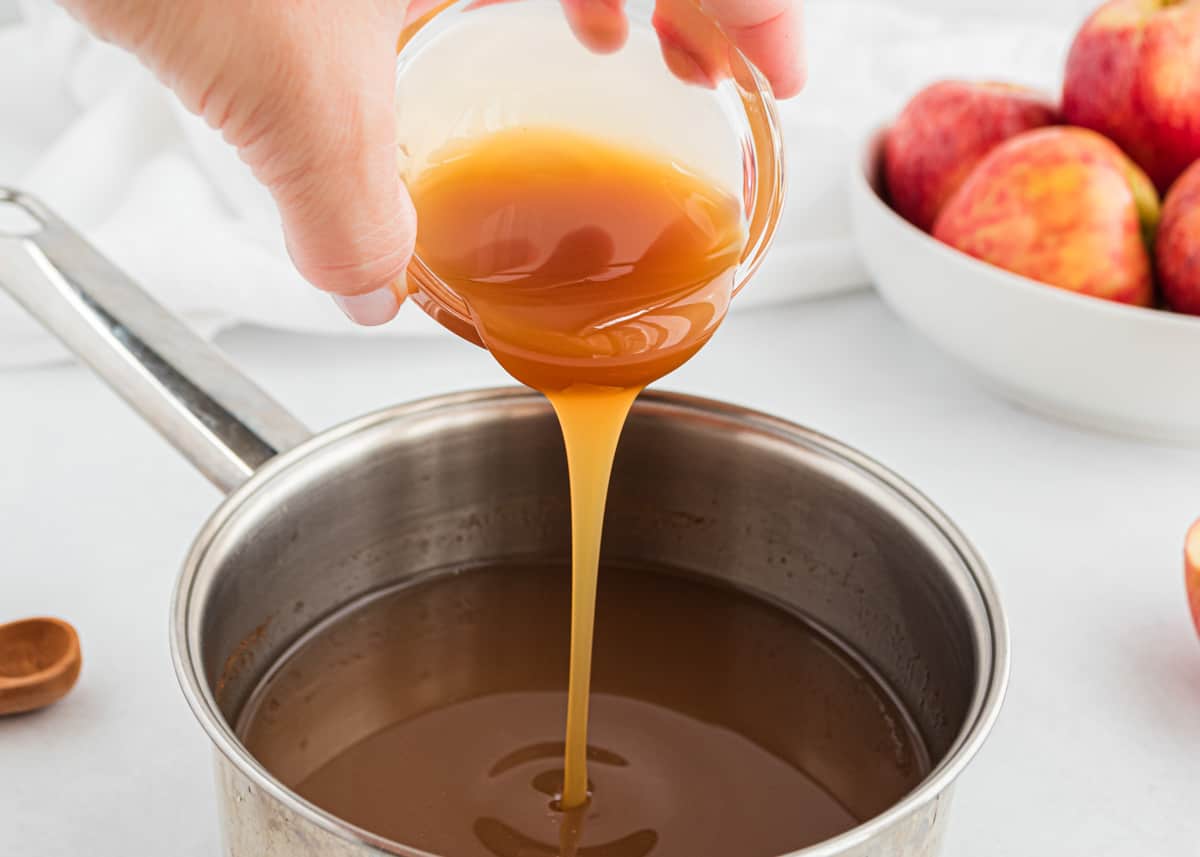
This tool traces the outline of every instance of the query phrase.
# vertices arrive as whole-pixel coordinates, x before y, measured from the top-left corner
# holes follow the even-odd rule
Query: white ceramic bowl
[[[1200,318],[1122,305],[1057,289],[983,263],[932,238],[897,215],[878,192],[884,128],[867,135],[850,176],[851,213],[856,240],[865,264],[884,299],[907,322],[968,367],[987,385],[1028,408],[1080,425],[1161,442],[1200,445]]]

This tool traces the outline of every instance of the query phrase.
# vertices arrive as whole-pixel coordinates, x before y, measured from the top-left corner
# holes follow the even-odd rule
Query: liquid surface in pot
[[[238,728],[249,750],[284,783],[325,810],[368,831],[425,852],[452,857],[700,857],[704,855],[775,857],[840,833],[894,804],[926,775],[929,765],[924,745],[896,699],[847,648],[791,613],[722,583],[661,570],[606,565],[600,575],[589,762],[593,801],[566,813],[554,805],[563,777],[562,719],[567,705],[567,663],[561,655],[569,635],[570,586],[561,563],[486,566],[440,574],[363,600],[330,619],[292,649],[257,689]]]
[[[466,302],[481,340],[512,376],[547,395],[562,426],[570,474],[574,590],[565,748],[565,780],[560,786],[563,807],[579,807],[588,801],[587,736],[594,605],[606,493],[616,446],[628,411],[641,388],[683,364],[710,338],[727,311],[736,267],[747,238],[739,200],[671,160],[570,132],[548,128],[514,128],[452,144],[436,155],[409,188],[420,220],[416,249],[423,262]]]

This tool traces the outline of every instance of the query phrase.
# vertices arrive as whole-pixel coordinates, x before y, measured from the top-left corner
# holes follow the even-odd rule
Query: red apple
[[[1000,145],[985,157],[945,206],[935,225],[934,236],[960,250],[999,267],[1067,290],[1129,304],[1150,305],[1153,296],[1151,262],[1147,244],[1159,216],[1158,197],[1148,178],[1116,145],[1092,131],[1066,126],[1029,131]]]
[[[1118,143],[1149,175],[1164,194],[1172,182],[1193,162],[1200,158],[1200,0],[1113,0],[1094,13],[1078,34],[1069,55],[1063,94],[1063,116],[1068,123],[1094,129]]]
[[[1169,192],[1163,210],[1163,216],[1156,244],[1156,255],[1159,278],[1167,303],[1173,310],[1200,316],[1200,160],[1178,179]]]
[[[1200,634],[1200,519],[1192,525],[1187,534],[1185,544],[1185,584],[1192,618],[1198,632]]]
[[[929,231],[942,207],[979,161],[997,144],[1026,130],[1053,124],[1057,121],[1057,110],[1047,100],[1030,90],[1006,84],[947,81],[931,85],[916,95],[903,110],[887,134],[884,149],[885,181],[892,204],[897,212],[923,230]]]

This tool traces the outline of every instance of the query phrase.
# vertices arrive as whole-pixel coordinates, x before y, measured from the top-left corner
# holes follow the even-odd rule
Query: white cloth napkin
[[[216,133],[181,108],[170,93],[123,53],[92,38],[48,0],[0,1],[0,183],[35,193],[81,230],[109,257],[207,336],[244,322],[293,331],[389,336],[424,335],[440,330],[414,307],[405,307],[396,323],[374,330],[358,329],[345,320],[326,297],[305,284],[290,266],[270,199]],[[775,245],[758,277],[735,303],[735,309],[816,296],[867,284],[850,236],[843,180],[864,130],[895,112],[917,88],[940,77],[997,78],[1055,89],[1071,32],[1070,26],[902,12],[893,4],[858,0],[808,0],[811,82],[803,96],[781,107],[788,149],[789,201]],[[62,360],[67,354],[7,297],[0,293],[0,367]]]

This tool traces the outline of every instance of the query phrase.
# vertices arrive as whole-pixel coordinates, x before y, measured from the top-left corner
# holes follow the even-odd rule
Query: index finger
[[[745,57],[762,72],[771,84],[776,96],[784,98],[797,94],[803,87],[807,74],[804,47],[804,30],[801,0],[704,0],[703,6],[716,20]]]
[[[613,53],[624,46],[628,33],[628,23],[624,10],[624,0],[561,0],[562,7],[570,25],[579,40],[589,49],[598,53]]]

